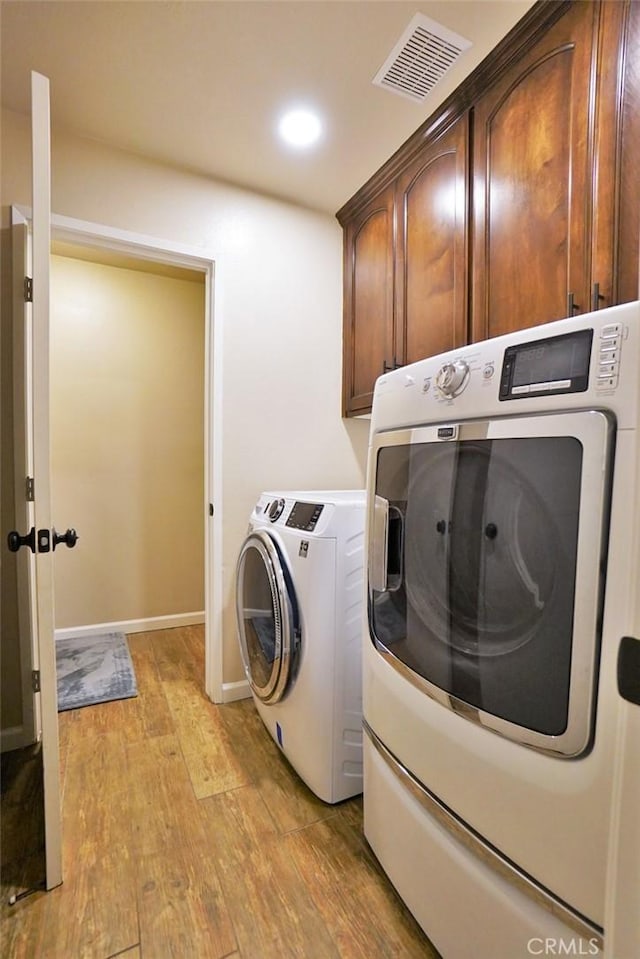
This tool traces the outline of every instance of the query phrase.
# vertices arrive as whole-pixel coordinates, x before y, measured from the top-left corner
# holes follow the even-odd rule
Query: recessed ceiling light
[[[318,141],[322,132],[322,125],[318,115],[306,109],[298,108],[289,111],[281,117],[278,127],[279,134],[288,145],[298,148],[306,148]]]

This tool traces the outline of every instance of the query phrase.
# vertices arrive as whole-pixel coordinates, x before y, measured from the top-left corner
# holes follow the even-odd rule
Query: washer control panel
[[[316,526],[324,507],[322,504],[307,503],[296,501],[293,506],[285,524],[288,527],[306,531],[307,532],[312,532]]]

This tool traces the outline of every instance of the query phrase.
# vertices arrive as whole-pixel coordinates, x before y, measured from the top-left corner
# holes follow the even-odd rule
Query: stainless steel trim
[[[595,940],[602,951],[604,942],[604,931],[550,892],[493,847],[453,812],[419,781],[412,774],[387,748],[364,719],[363,724],[365,734],[387,766],[399,781],[424,809],[434,819],[456,840],[498,875],[585,939]]]
[[[238,558],[236,570],[236,603],[237,625],[240,638],[240,648],[246,675],[252,690],[260,700],[267,704],[277,703],[284,696],[291,672],[293,644],[293,611],[278,552],[273,540],[266,530],[255,530],[245,540]],[[270,587],[275,624],[276,645],[272,671],[266,684],[261,687],[256,681],[251,671],[244,629],[244,611],[241,585],[246,554],[251,549],[256,549],[264,564]]]
[[[438,702],[497,734],[557,758],[572,759],[584,753],[590,747],[596,687],[596,670],[605,565],[603,559],[607,541],[612,457],[615,438],[615,420],[608,413],[597,410],[577,410],[568,413],[502,417],[491,420],[460,421],[458,440],[569,436],[579,440],[583,449],[583,464],[580,494],[580,519],[577,548],[573,635],[568,719],[565,732],[557,736],[536,732],[471,706],[453,696],[411,669],[372,635],[372,642],[388,663],[417,688]],[[437,442],[438,424],[394,430],[373,435],[369,460],[368,494],[372,500],[376,485],[377,454],[383,448]]]
[[[373,512],[372,535],[369,557],[369,581],[373,590],[385,591],[387,587],[388,524],[389,510],[389,501],[380,496],[374,496]]]

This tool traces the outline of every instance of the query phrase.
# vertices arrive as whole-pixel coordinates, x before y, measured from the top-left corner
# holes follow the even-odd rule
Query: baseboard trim
[[[30,745],[28,738],[25,732],[24,726],[9,727],[0,731],[0,752],[4,753],[10,751]]]
[[[222,703],[224,704],[251,697],[250,685],[246,679],[241,681],[229,683],[224,683],[222,687]]]
[[[81,638],[108,632],[124,632],[125,634],[173,628],[202,624],[206,621],[204,611],[189,613],[179,614],[142,619],[89,625],[55,630],[55,639]]]

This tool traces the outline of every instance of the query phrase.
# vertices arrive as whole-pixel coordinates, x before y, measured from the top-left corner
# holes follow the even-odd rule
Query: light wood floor
[[[10,907],[2,904],[2,959],[166,959],[284,959],[357,959],[438,957],[394,891],[363,839],[361,798],[330,807],[317,799],[295,775],[269,736],[250,700],[214,707],[203,693],[204,660],[202,627],[190,627],[129,636],[139,689],[138,698],[60,714],[63,807],[64,885],[48,893],[36,893]]]

